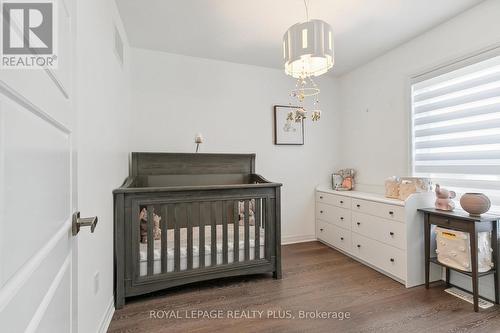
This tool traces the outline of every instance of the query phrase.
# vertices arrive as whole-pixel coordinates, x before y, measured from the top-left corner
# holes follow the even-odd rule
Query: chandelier
[[[333,41],[332,30],[329,24],[321,20],[313,19],[309,21],[308,6],[306,0],[304,0],[306,15],[306,22],[293,24],[286,32],[283,37],[283,56],[285,69],[285,73],[297,79],[296,87],[291,91],[290,96],[298,102],[300,107],[296,112],[288,115],[288,120],[293,119],[298,123],[307,117],[307,110],[305,106],[306,99],[309,97],[314,97],[311,113],[311,119],[315,121],[320,119],[321,113],[319,106],[319,96],[320,90],[312,78],[328,72],[333,66],[334,62],[333,51]]]

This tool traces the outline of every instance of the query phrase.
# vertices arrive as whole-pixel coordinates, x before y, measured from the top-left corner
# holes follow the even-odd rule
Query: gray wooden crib
[[[114,191],[114,232],[115,308],[122,308],[125,298],[198,281],[231,276],[272,272],[275,278],[281,278],[280,223],[280,190],[281,184],[270,182],[255,173],[255,154],[200,154],[178,153],[132,153],[130,175],[121,187]]]

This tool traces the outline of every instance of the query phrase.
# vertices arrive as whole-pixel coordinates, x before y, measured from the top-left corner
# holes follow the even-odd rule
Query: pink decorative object
[[[447,211],[452,211],[455,207],[455,203],[451,200],[456,197],[456,193],[443,188],[441,188],[439,184],[436,184],[435,193],[436,191],[436,198],[435,205],[436,209]]]
[[[466,193],[460,198],[460,203],[463,209],[468,212],[472,216],[479,216],[484,213],[485,213],[489,210],[491,206],[491,202],[487,196],[481,193]]]

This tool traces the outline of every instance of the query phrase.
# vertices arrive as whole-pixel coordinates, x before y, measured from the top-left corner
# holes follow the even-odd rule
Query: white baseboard
[[[284,245],[298,243],[313,241],[315,241],[317,240],[316,235],[298,235],[294,236],[282,236],[281,240],[281,244]]]
[[[98,332],[101,333],[106,333],[108,329],[114,313],[115,312],[114,301],[114,297],[112,296],[110,300],[109,304],[99,326],[99,328]]]

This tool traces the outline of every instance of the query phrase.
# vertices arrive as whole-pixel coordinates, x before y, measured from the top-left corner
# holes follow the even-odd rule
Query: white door
[[[54,28],[59,66],[55,69],[0,69],[0,332],[76,332],[76,271],[77,265],[76,242],[71,231],[72,214],[76,211],[76,178],[75,125],[76,115],[73,90],[74,82],[75,0],[57,0],[53,15],[57,23]]]

